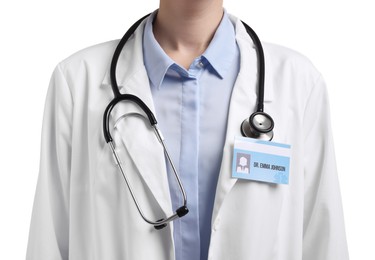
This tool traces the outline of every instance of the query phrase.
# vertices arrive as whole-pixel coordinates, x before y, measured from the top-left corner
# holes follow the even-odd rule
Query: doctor
[[[305,57],[291,50],[271,44],[263,44],[266,66],[264,107],[275,123],[273,141],[291,145],[289,185],[276,184],[231,178],[234,136],[241,136],[240,123],[256,109],[258,90],[257,57],[255,47],[240,20],[224,12],[222,0],[161,0],[159,9],[142,22],[121,51],[117,65],[116,78],[121,92],[138,96],[155,115],[187,194],[188,214],[170,223],[163,229],[157,230],[141,218],[103,137],[102,118],[105,109],[114,96],[111,90],[110,62],[118,41],[109,42],[84,49],[61,62],[54,71],[49,88],[44,115],[40,171],[32,217],[27,255],[27,260],[89,260],[94,259],[117,260],[188,260],[208,259],[219,260],[344,260],[348,258],[341,201],[336,170],[326,89],[322,76]],[[143,115],[142,110],[132,102],[124,102],[113,110],[110,117],[111,131],[122,164],[144,214],[155,220],[170,216],[181,203],[181,196],[170,166],[166,161],[163,149],[146,120],[133,114]]]

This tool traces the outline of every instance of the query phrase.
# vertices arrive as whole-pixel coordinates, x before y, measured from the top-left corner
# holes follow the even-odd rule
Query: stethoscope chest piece
[[[241,127],[241,132],[243,136],[257,139],[269,141],[272,140],[273,136],[274,121],[273,120],[267,113],[261,112],[255,112],[248,118],[247,118],[242,122]]]

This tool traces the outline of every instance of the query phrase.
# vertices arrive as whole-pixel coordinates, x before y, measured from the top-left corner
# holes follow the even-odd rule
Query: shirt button
[[[201,61],[199,61],[198,66],[202,68],[204,67],[204,63]]]

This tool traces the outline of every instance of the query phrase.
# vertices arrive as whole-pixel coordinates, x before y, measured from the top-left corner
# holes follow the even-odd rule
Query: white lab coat
[[[264,43],[266,63],[265,110],[275,120],[274,141],[290,144],[292,148],[290,185],[275,185],[231,178],[232,149],[235,136],[240,136],[240,123],[255,110],[257,95],[257,64],[256,53],[252,42],[238,19],[230,16],[236,27],[236,37],[241,55],[241,68],[233,90],[228,118],[227,132],[212,218],[212,228],[209,260],[344,260],[348,258],[340,194],[336,170],[326,89],[322,77],[305,57],[286,48]],[[159,232],[143,221],[136,209],[102,134],[102,118],[105,107],[113,97],[110,85],[109,64],[118,41],[113,41],[82,50],[60,63],[54,71],[47,97],[43,127],[40,170],[31,224],[27,256],[27,260],[55,260],[59,259],[82,260],[167,260],[174,259],[173,224]],[[138,118],[134,117],[119,122],[114,131],[126,172],[130,178],[138,199],[146,215],[156,220],[172,213],[164,156],[161,146],[149,128]],[[117,79],[123,93],[130,93],[140,97],[154,112],[154,106],[142,55],[143,23],[127,44],[120,57],[117,72]],[[140,110],[129,102],[113,112],[111,118],[113,124],[124,113]]]

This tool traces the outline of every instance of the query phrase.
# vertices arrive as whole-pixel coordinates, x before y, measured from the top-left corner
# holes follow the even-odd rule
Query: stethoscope
[[[115,162],[121,173],[129,190],[136,207],[144,221],[152,225],[158,230],[166,227],[168,223],[187,214],[189,211],[187,207],[187,197],[184,188],[166,147],[163,136],[160,130],[157,126],[157,121],[153,113],[143,101],[136,96],[129,94],[121,94],[116,79],[116,67],[121,51],[130,37],[135,31],[142,21],[151,14],[147,14],[131,26],[120,41],[114,52],[111,64],[110,71],[111,86],[114,94],[114,99],[108,105],[105,110],[103,118],[103,129],[104,137],[112,152]],[[145,216],[138,202],[128,179],[125,173],[110,132],[109,123],[110,115],[113,109],[118,103],[124,101],[129,101],[138,105],[146,115],[150,124],[163,148],[166,157],[171,167],[178,184],[183,199],[183,203],[171,216],[155,221],[151,220]],[[242,122],[240,129],[243,136],[253,138],[264,140],[272,140],[273,136],[273,132],[274,122],[270,115],[263,111],[264,95],[265,63],[263,48],[257,35],[246,23],[242,22],[245,27],[247,32],[252,39],[256,48],[258,63],[258,99],[257,110]],[[139,114],[131,113],[126,116],[135,115],[141,115]]]

